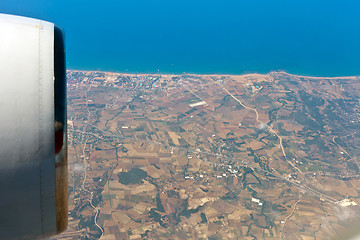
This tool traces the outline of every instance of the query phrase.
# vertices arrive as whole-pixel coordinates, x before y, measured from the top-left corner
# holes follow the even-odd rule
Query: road
[[[298,200],[294,205],[292,209],[292,212],[284,219],[284,223],[283,223],[280,235],[280,239],[286,239],[286,237],[284,233],[284,229],[287,221],[294,213],[296,209],[296,205],[300,202],[300,197],[301,199],[300,191],[299,194]]]
[[[346,153],[346,155],[351,159],[349,160],[353,160],[357,166],[360,171],[360,165],[356,159],[357,159],[357,156],[352,157],[354,156],[352,156],[343,148],[337,143],[336,143],[335,139],[335,135],[332,140],[338,147],[342,152]],[[354,134],[357,132],[355,131],[356,132],[352,134]]]
[[[104,232],[101,226],[98,225],[97,220],[100,210],[96,207],[93,204],[93,191],[88,190],[85,186],[85,185],[87,178],[87,166],[86,155],[85,150],[87,145],[87,141],[88,141],[90,137],[87,137],[83,145],[83,155],[82,153],[83,158],[84,168],[84,174],[83,181],[81,185],[81,188],[86,192],[90,194],[89,203],[91,207],[95,210],[94,223],[94,224],[101,232],[101,236],[98,238],[101,238],[103,236]],[[76,131],[82,133],[81,139],[84,139],[85,134],[83,133],[87,133],[86,130],[87,125],[85,124],[83,127],[83,131]],[[87,93],[89,92],[91,88],[91,83],[90,85],[86,92],[86,103],[88,106],[88,97]],[[88,107],[87,106],[88,115],[87,113],[87,118],[85,121],[86,124],[91,114]],[[90,149],[92,149],[92,145],[90,145]],[[95,136],[97,136],[94,134],[89,134]]]

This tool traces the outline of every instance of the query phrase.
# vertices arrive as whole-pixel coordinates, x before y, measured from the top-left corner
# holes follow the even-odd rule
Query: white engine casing
[[[44,21],[29,18],[0,14],[0,134],[0,189],[1,193],[0,202],[0,239],[32,239],[48,237],[57,233],[56,220],[56,190],[54,121],[54,24]]]

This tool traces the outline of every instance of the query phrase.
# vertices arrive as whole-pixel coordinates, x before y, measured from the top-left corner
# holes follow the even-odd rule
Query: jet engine
[[[42,239],[60,233],[66,229],[68,212],[67,201],[68,197],[67,186],[67,139],[66,116],[66,81],[64,39],[62,30],[52,23],[40,20],[4,14],[0,14],[0,194],[0,239]]]

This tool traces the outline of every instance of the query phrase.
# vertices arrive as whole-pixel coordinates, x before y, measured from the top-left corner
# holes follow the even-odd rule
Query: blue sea
[[[213,1],[209,0],[121,0],[105,1],[35,0],[31,1],[11,0],[0,0],[0,12],[39,18],[54,22],[65,30],[67,49],[67,68],[74,69],[111,71],[135,73],[210,73],[239,74],[252,72],[265,73],[274,70],[284,70],[290,73],[315,76],[344,76],[360,74],[360,1],[286,0],[250,0],[246,1],[234,0]]]

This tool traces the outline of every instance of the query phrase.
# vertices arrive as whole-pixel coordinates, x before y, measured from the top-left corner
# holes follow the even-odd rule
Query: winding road
[[[272,126],[268,126],[268,125],[264,123],[259,120],[259,116],[258,111],[254,108],[249,107],[245,105],[237,98],[225,88],[226,87],[221,86],[224,91],[229,95],[242,106],[246,109],[249,110],[254,111],[256,115],[256,122],[260,124],[264,124],[264,126],[266,126],[269,132],[275,135],[276,135],[279,140],[279,145],[282,151],[282,153],[285,159],[289,164],[290,165],[300,173],[302,173],[303,172],[290,161],[288,159],[283,146],[283,140],[281,136],[279,136],[279,134],[272,129]]]

